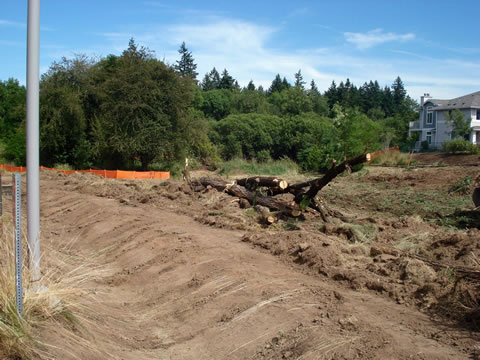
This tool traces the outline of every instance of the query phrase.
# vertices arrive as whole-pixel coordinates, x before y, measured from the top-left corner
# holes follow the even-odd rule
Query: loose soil
[[[180,180],[137,181],[105,179],[88,174],[66,175],[48,172],[41,172],[42,239],[46,246],[58,247],[69,241],[68,252],[87,256],[104,269],[103,275],[88,283],[89,294],[78,298],[82,310],[71,330],[82,341],[74,340],[56,323],[48,322],[38,331],[52,359],[477,359],[480,349],[477,282],[456,273],[454,266],[480,270],[480,231],[474,226],[459,229],[442,220],[458,210],[472,211],[473,207],[468,194],[448,194],[448,188],[466,176],[478,174],[478,168],[468,167],[408,170],[369,167],[357,173],[339,178],[321,192],[328,205],[344,215],[324,223],[319,217],[308,214],[301,220],[281,220],[267,228],[258,223],[257,214],[251,209],[240,209],[236,198],[213,190],[193,194]],[[44,266],[64,266],[44,253]],[[435,263],[448,264],[438,268]]]
[[[423,165],[438,165],[461,166],[480,166],[480,155],[464,155],[443,153],[435,152],[429,153],[420,153],[414,154],[414,158],[418,164]]]

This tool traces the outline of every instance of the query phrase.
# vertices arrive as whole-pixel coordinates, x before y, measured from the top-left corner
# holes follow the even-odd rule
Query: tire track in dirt
[[[46,340],[59,348],[51,351],[56,358],[69,359],[68,349],[81,359],[98,359],[99,352],[113,359],[276,359],[280,358],[315,359],[457,359],[468,358],[467,354],[425,335],[415,327],[424,324],[442,330],[421,313],[368,293],[340,289],[335,283],[301,273],[269,254],[259,251],[240,241],[243,233],[200,225],[189,217],[148,206],[137,207],[122,205],[118,201],[59,189],[58,181],[42,180],[42,233],[52,243],[65,241],[65,236],[80,234],[71,251],[84,252],[99,251],[97,261],[105,264],[108,274],[92,283],[95,302],[84,303],[86,336],[90,343],[76,348],[65,339],[55,338],[55,330],[45,330]],[[71,232],[67,235],[58,230],[60,225]]]

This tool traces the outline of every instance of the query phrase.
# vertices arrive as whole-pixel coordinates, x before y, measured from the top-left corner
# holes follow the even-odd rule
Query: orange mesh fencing
[[[65,170],[43,167],[45,166],[40,166],[41,171],[42,170],[58,171],[67,174],[80,173],[87,172],[99,176],[106,178],[125,179],[170,179],[170,172],[148,171],[142,172],[134,171],[112,170],[95,170],[91,169],[87,170]],[[10,172],[25,172],[27,167],[19,167],[7,165],[0,164],[0,170],[4,170]]]

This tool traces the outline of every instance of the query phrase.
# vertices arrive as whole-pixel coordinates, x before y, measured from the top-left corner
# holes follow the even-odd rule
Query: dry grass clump
[[[42,326],[53,324],[57,328],[62,326],[74,342],[77,337],[79,342],[86,342],[71,330],[81,323],[81,305],[77,302],[80,298],[88,295],[87,283],[100,275],[101,270],[92,263],[91,257],[87,258],[71,252],[71,242],[55,248],[49,247],[46,241],[42,241],[42,254],[48,254],[48,259],[44,259],[42,278],[36,283],[31,282],[28,268],[26,239],[24,239],[23,254],[23,317],[18,314],[16,304],[15,275],[15,261],[13,227],[3,216],[4,231],[0,239],[0,359],[46,359],[51,358],[48,354],[49,345],[40,340],[39,331]]]
[[[376,157],[372,160],[372,164],[385,165],[403,166],[407,166],[410,158],[410,153],[404,153],[397,151],[388,151]],[[412,160],[410,165],[414,165],[417,160],[413,159]]]

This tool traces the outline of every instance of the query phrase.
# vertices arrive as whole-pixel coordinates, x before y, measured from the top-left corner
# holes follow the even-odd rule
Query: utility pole
[[[29,260],[31,275],[31,280],[34,282],[39,280],[41,275],[40,268],[40,207],[39,184],[39,44],[40,22],[40,0],[28,0],[27,52],[27,137],[27,222],[29,253],[30,255]]]

